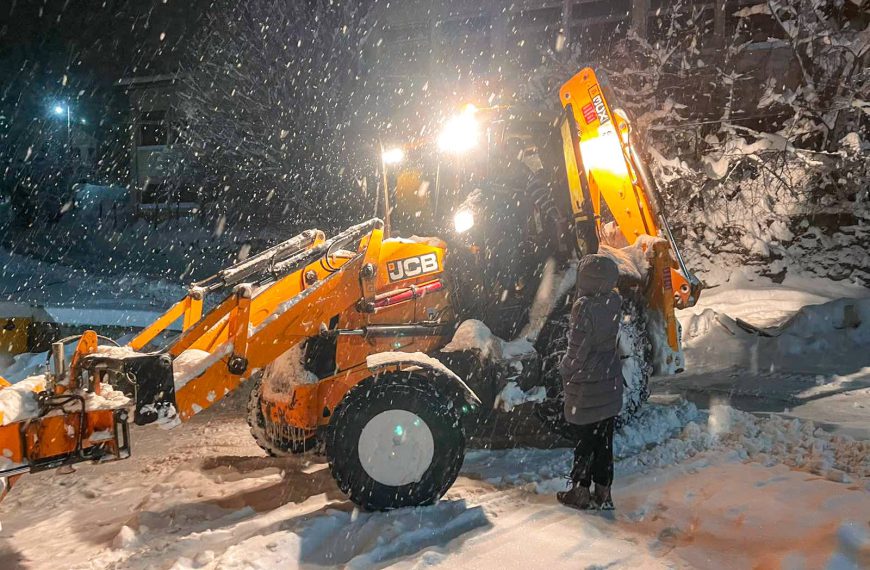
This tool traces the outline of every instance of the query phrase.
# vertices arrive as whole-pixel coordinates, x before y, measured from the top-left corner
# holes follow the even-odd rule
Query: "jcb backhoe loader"
[[[482,368],[471,366],[456,374],[456,356],[441,353],[461,323],[455,299],[462,295],[463,281],[452,274],[446,243],[437,239],[384,239],[382,222],[375,218],[330,238],[315,229],[307,231],[191,286],[186,296],[124,347],[102,346],[92,330],[81,336],[68,366],[61,341],[52,351],[53,365],[42,382],[0,389],[0,403],[11,394],[25,403],[30,394],[35,403],[30,412],[0,419],[0,476],[11,482],[22,474],[85,460],[109,461],[130,455],[129,417],[137,424],[170,424],[189,419],[248,381],[254,382],[248,420],[257,443],[271,454],[303,452],[322,442],[334,479],[358,506],[374,510],[432,503],[442,496],[455,480],[463,460],[466,428],[482,405],[473,387]],[[651,241],[647,255],[651,268],[645,290],[650,308],[662,316],[672,350],[680,349],[673,304],[691,304],[699,292],[694,278],[683,268],[661,212],[651,178],[635,153],[625,117],[607,105],[592,69],[585,69],[562,87],[564,151],[579,251],[589,252],[602,196],[610,207],[627,242],[661,233],[668,240]],[[160,351],[146,352],[146,347],[171,324],[181,320],[183,332]],[[211,310],[203,312],[208,300],[225,295]]]

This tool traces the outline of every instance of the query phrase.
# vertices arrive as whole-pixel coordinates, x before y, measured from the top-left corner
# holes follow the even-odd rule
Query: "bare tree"
[[[712,33],[712,14],[690,2],[676,0],[658,14],[646,39],[630,33],[595,65],[606,68],[623,104],[635,115],[634,128],[640,129],[673,220],[697,268],[753,265],[777,275],[789,268],[870,283],[870,233],[866,229],[870,214],[866,188],[870,175],[870,74],[870,22],[854,2],[827,2],[820,0],[772,0],[742,7],[736,6],[728,13],[730,34],[721,38]],[[587,62],[580,50],[572,54],[553,54],[542,74],[547,98],[563,79]]]

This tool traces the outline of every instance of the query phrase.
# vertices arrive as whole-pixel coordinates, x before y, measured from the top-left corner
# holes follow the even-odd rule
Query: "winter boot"
[[[580,510],[590,509],[592,506],[592,497],[589,488],[575,485],[568,491],[557,492],[557,500],[562,504],[568,507]]]
[[[602,486],[595,484],[591,501],[594,508],[601,510],[614,510],[614,506],[611,494],[611,490],[610,486]]]

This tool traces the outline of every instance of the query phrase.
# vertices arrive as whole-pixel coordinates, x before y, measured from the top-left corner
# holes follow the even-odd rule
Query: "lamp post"
[[[61,116],[65,113],[66,114],[67,130],[67,141],[68,145],[71,144],[71,121],[70,106],[67,102],[67,105],[57,104],[54,106],[53,110],[56,115]]]
[[[384,236],[390,238],[390,204],[388,188],[388,183],[387,164],[400,164],[404,159],[405,153],[401,147],[396,147],[385,149],[382,143],[380,144],[381,158],[381,167],[383,179],[384,218]]]

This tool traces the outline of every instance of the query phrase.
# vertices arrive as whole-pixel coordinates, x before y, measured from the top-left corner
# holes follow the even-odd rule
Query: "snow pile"
[[[0,389],[0,425],[6,425],[29,418],[35,417],[38,413],[38,405],[36,399],[36,393],[45,390],[45,375],[35,375],[22,380],[9,387]]]
[[[852,370],[860,369],[870,364],[870,357],[866,348],[870,342],[870,299],[839,299],[821,304],[803,307],[777,327],[766,329],[763,336],[746,330],[734,319],[711,308],[696,312],[686,312],[681,315],[684,345],[688,351],[688,369],[697,370],[721,367],[723,363],[748,368],[754,372],[761,370],[784,370],[793,369],[807,372],[835,367]]]
[[[670,436],[691,422],[699,419],[699,412],[694,404],[681,400],[674,405],[666,405],[652,404],[645,406],[633,420],[616,431],[614,435],[614,452],[616,457],[625,458],[667,441]]]
[[[11,383],[15,384],[29,377],[43,373],[45,371],[47,362],[47,353],[24,353],[16,355],[12,358],[12,362],[0,374],[2,377]]]
[[[498,361],[505,360],[515,360],[535,354],[535,350],[531,341],[522,335],[513,341],[506,341],[494,335],[488,327],[482,321],[475,319],[467,319],[460,324],[450,342],[442,348],[441,352],[448,353],[466,351],[477,351],[482,359],[490,359]]]
[[[135,547],[138,541],[134,530],[125,524],[111,542],[112,548],[119,550],[128,549]]]
[[[515,407],[525,403],[538,403],[543,402],[546,398],[546,389],[542,386],[536,386],[525,392],[516,382],[510,381],[506,385],[496,397],[493,406],[495,410],[500,408],[505,412],[511,412]]]
[[[798,470],[810,472],[838,482],[847,482],[852,477],[862,478],[870,477],[870,441],[856,440],[846,435],[835,435],[816,427],[813,422],[773,415],[764,418],[723,405],[712,407],[710,417],[717,421],[710,431],[721,431],[718,438],[720,446],[735,450],[741,457],[764,464],[781,463]]]
[[[16,422],[37,417],[39,413],[39,408],[36,397],[37,393],[46,390],[46,379],[45,375],[32,376],[0,390],[0,425],[6,425]],[[131,400],[121,392],[116,390],[109,384],[101,383],[100,388],[101,394],[91,393],[85,394],[85,405],[87,410],[104,410],[121,408],[129,404]],[[54,410],[51,414],[61,413],[58,410]]]
[[[504,341],[493,334],[489,328],[481,321],[477,319],[469,319],[462,322],[456,330],[450,342],[442,348],[441,352],[447,353],[473,350],[478,352],[481,358],[499,360],[503,358],[503,350]]]
[[[616,263],[621,277],[637,283],[644,283],[650,267],[647,255],[655,243],[666,241],[661,238],[645,235],[637,237],[635,243],[627,247],[617,248],[602,244],[600,248],[600,253],[607,256]]]
[[[402,244],[419,244],[446,249],[447,245],[441,238],[430,236],[421,236],[413,235],[407,238],[397,236],[388,238],[383,240],[382,243],[387,244],[391,243]]]
[[[870,477],[870,442],[827,433],[810,422],[776,416],[760,417],[725,406],[715,406],[707,420],[692,404],[683,401],[675,406],[651,405],[644,409],[636,421],[617,430],[614,436],[615,471],[618,477],[668,466],[711,450],[731,453],[737,460],[747,460],[766,465],[782,464],[794,469],[810,472],[836,482],[843,482]],[[470,451],[466,456],[462,473],[498,485],[523,486],[537,493],[545,494],[564,489],[573,455],[570,449],[543,450],[518,448],[498,451]]]
[[[85,397],[86,409],[91,410],[102,410],[117,409],[129,405],[132,400],[122,392],[114,389],[110,384],[100,383],[100,394],[92,393],[88,393]]]
[[[841,299],[820,305],[803,307],[780,328],[781,334],[778,340],[779,351],[784,355],[801,354],[810,351],[826,351],[842,349],[849,346],[866,347],[870,344],[870,299]]]
[[[122,359],[141,354],[129,346],[102,345],[97,347],[96,354],[112,358]]]

